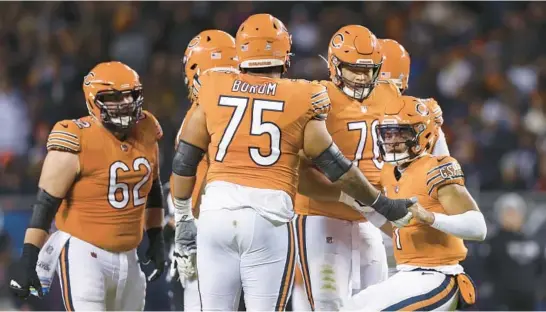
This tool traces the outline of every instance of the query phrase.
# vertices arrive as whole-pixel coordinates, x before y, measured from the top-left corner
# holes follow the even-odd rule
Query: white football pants
[[[340,311],[430,311],[434,310],[441,311],[452,311],[456,308],[458,297],[458,289],[456,277],[435,271],[425,270],[427,271],[419,270],[415,271],[401,271],[395,274],[383,282],[369,287],[351,298]]]
[[[382,231],[369,222],[361,222],[359,225],[359,238],[360,260],[360,289],[353,289],[353,294],[370,286],[385,281],[388,277],[388,266],[386,250],[383,240]]]
[[[247,311],[284,311],[291,292],[293,282],[296,258],[296,244],[292,222],[273,222],[264,218],[251,208],[227,209],[201,211],[199,218],[199,228],[197,234],[197,262],[199,289],[201,296],[202,307],[204,311],[237,311],[242,287],[244,291],[244,298]]]
[[[57,270],[59,277],[64,304],[67,311],[122,311],[140,311],[144,309],[146,289],[146,279],[139,265],[136,249],[127,252],[117,253],[111,252],[101,249],[75,237],[71,237],[67,242],[61,253]]]
[[[294,288],[294,294],[292,300],[294,310],[301,311],[336,311],[350,298],[353,288],[359,289],[363,286],[367,286],[385,280],[387,276],[386,258],[381,236],[375,227],[367,222],[360,227],[359,223],[321,216],[304,216],[298,215],[295,220],[298,243],[299,266],[303,279],[303,283],[297,283]]]

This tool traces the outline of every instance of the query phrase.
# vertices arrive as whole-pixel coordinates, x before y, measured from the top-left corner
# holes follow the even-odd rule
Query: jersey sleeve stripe
[[[441,174],[439,173],[433,176],[427,180],[426,184],[429,185],[432,181],[441,176]]]
[[[462,180],[464,177],[464,175],[457,175],[446,179],[442,179],[439,181],[435,183],[431,186],[429,188],[428,195],[430,196],[433,192],[436,187],[440,185],[444,182],[449,180],[453,180],[461,178]]]
[[[329,106],[330,102],[328,97],[324,97],[324,98],[317,100],[311,103],[315,107],[322,103],[327,102],[327,106],[328,104]]]
[[[67,146],[65,145],[51,144],[47,144],[46,147],[47,150],[54,150],[67,151],[75,153],[79,152],[79,149],[75,149]]]
[[[64,135],[75,139],[78,140],[78,136],[75,135],[69,132],[61,131],[51,131],[50,136],[55,135]]]
[[[326,94],[327,92],[326,88],[325,90],[322,91],[314,94],[311,97],[312,101],[313,100],[321,95]]]
[[[76,142],[60,138],[51,138],[51,136],[48,140],[48,143],[52,143],[52,144],[56,143],[61,145],[68,144],[72,145],[77,148],[81,147],[80,146],[80,144]]]
[[[453,162],[448,162],[450,163],[446,163],[438,166],[434,168],[433,168],[427,172],[427,175],[429,175],[434,172],[434,171],[439,170],[445,167],[447,167],[451,165],[455,165],[454,164]]]

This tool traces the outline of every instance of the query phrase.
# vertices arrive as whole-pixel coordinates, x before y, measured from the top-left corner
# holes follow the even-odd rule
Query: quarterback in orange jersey
[[[67,311],[80,310],[143,310],[146,285],[146,279],[140,268],[136,251],[145,229],[150,240],[150,246],[145,256],[155,264],[156,269],[147,279],[152,280],[160,276],[164,268],[164,246],[162,230],[163,214],[162,192],[159,176],[158,141],[162,135],[161,127],[153,115],[143,110],[142,86],[137,73],[129,67],[119,62],[107,62],[96,65],[84,79],[83,89],[90,116],[74,120],[64,120],[57,123],[50,134],[47,143],[48,152],[42,170],[37,198],[26,234],[22,257],[11,277],[10,287],[15,294],[27,298],[32,288],[39,297],[48,289],[56,268],[59,275],[64,303]],[[58,231],[47,237],[54,217]]]
[[[317,170],[311,167],[309,161],[302,159],[299,188],[295,208],[297,216],[295,221],[299,245],[300,266],[304,284],[295,283],[293,304],[295,310],[337,310],[350,295],[353,289],[357,290],[386,279],[388,271],[385,252],[380,231],[364,219],[361,213],[350,206],[341,202],[329,202],[329,192],[323,192],[315,184],[322,179],[326,185],[332,184],[322,178]],[[379,123],[378,119],[383,115],[386,106],[397,100],[400,95],[395,86],[391,84],[377,84],[383,61],[381,46],[373,33],[363,26],[350,25],[341,28],[332,37],[329,47],[328,58],[331,81],[322,82],[327,88],[333,106],[326,122],[327,129],[345,157],[351,160],[376,188],[380,189],[379,178],[383,164],[380,158],[375,129]],[[336,197],[332,198],[337,201],[340,197],[338,188]]]
[[[472,280],[465,274],[460,262],[465,259],[467,252],[463,240],[484,240],[487,232],[484,218],[476,203],[465,187],[464,175],[461,167],[455,159],[449,156],[434,156],[427,153],[433,143],[437,127],[432,113],[424,103],[418,99],[405,98],[398,108],[394,107],[387,111],[377,130],[382,157],[387,163],[381,173],[381,183],[384,188],[384,192],[390,196],[402,198],[411,195],[418,196],[419,204],[411,208],[413,219],[406,227],[394,229],[392,236],[398,272],[384,282],[371,286],[353,297],[342,310],[376,311],[407,310],[449,310],[460,309],[475,302],[476,294]],[[384,227],[391,227],[389,222],[384,222]]]
[[[391,221],[409,217],[407,209],[414,201],[408,200],[393,201],[380,194],[353,164],[336,147],[327,131],[325,119],[330,109],[330,102],[327,89],[320,84],[301,80],[281,79],[289,65],[291,44],[291,37],[283,23],[269,14],[258,14],[249,17],[239,28],[236,37],[236,49],[241,73],[221,73],[210,71],[198,77],[201,88],[196,96],[195,109],[185,123],[173,162],[174,175],[172,189],[175,207],[185,227],[177,227],[177,236],[190,246],[197,240],[197,258],[198,278],[203,310],[234,310],[243,287],[247,310],[284,310],[291,293],[296,257],[296,236],[291,222],[294,216],[293,201],[297,190],[299,155],[301,149],[327,177],[346,192],[366,203]],[[210,164],[206,177],[206,187],[200,204],[199,231],[195,231],[194,221],[191,215],[191,198],[198,164],[208,151]]]
[[[218,30],[205,30],[200,33],[190,41],[186,50],[183,61],[185,78],[185,82],[189,92],[190,100],[194,101],[199,89],[199,76],[209,71],[237,72],[238,65],[236,60],[235,41],[233,37],[225,32]],[[175,238],[175,245],[171,270],[173,274],[178,276],[184,288],[184,311],[196,311],[201,309],[195,265],[195,248],[186,251]],[[198,204],[208,166],[208,159],[205,158],[199,163],[196,174],[196,183],[192,195],[192,207],[193,215],[197,218],[199,213]],[[196,106],[192,105],[186,115],[185,119],[190,118]],[[185,124],[183,121],[175,142],[175,149],[178,144],[178,137],[184,128]]]

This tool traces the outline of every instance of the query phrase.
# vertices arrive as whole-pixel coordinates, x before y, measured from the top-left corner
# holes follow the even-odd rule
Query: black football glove
[[[13,270],[10,274],[10,281],[9,286],[12,293],[16,296],[25,299],[30,295],[30,287],[33,287],[37,292],[40,298],[43,297],[43,293],[40,281],[36,271],[36,266],[40,249],[32,244],[25,243],[23,249],[22,255],[19,261],[14,266]]]
[[[146,259],[145,264],[149,263],[150,261],[154,263],[155,268],[153,272],[146,278],[150,282],[155,280],[161,276],[164,270],[166,265],[165,260],[165,246],[162,228],[152,228],[147,231],[147,235],[149,239],[149,246],[146,252]]]
[[[391,199],[380,194],[375,203],[370,206],[382,215],[388,220],[393,222],[397,222],[401,219],[408,219],[408,213],[411,219],[411,214],[407,209],[417,202],[417,200],[415,197],[410,199]]]

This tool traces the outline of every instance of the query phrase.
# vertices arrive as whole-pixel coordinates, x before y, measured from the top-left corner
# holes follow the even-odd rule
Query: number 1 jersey
[[[303,133],[307,122],[312,119],[324,120],[330,109],[330,102],[326,88],[320,84],[302,80],[278,79],[241,74],[209,72],[199,78],[201,86],[196,103],[202,106],[205,112],[208,131],[212,139],[208,149],[210,164],[207,174],[207,183],[214,181],[223,181],[249,187],[285,191],[293,200],[297,189],[299,158],[298,151],[303,148]]]

